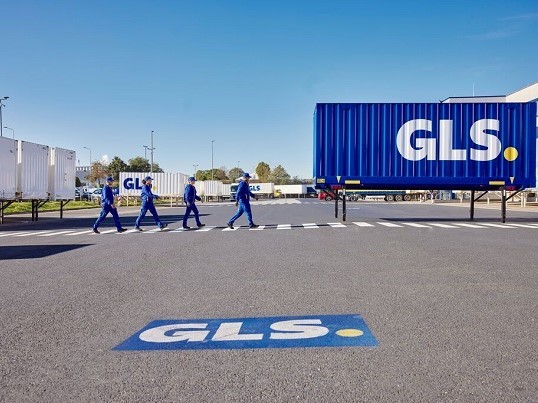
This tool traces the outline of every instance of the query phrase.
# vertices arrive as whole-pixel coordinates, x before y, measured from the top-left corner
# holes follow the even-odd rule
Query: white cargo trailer
[[[48,184],[49,172],[49,146],[18,140],[18,161],[17,194],[20,199],[27,200],[33,200],[48,199],[49,195],[49,188]]]
[[[124,196],[140,196],[143,184],[142,181],[148,175],[153,178],[152,185],[152,192],[160,196],[183,196],[184,189],[188,181],[188,175],[177,173],[154,173],[132,172],[120,172],[119,177],[119,195]]]
[[[274,183],[249,183],[250,191],[254,194],[259,197],[265,197],[274,198],[275,194],[275,188]],[[233,200],[235,200],[235,196],[237,192],[238,184],[231,184],[230,197]]]
[[[73,200],[75,196],[76,157],[76,152],[74,151],[55,147],[50,149],[49,182],[49,191],[51,200]]]
[[[275,185],[275,191],[280,192],[281,196],[286,197],[290,196],[297,197],[302,197],[306,195],[307,193],[307,185],[305,184],[294,184],[292,185]]]
[[[17,178],[17,144],[16,140],[11,139],[4,137],[0,137],[0,199],[7,200],[13,200],[16,198]]]
[[[221,181],[211,180],[207,180],[205,181],[197,181],[196,183],[197,195],[205,197],[222,197],[222,185],[223,185]]]

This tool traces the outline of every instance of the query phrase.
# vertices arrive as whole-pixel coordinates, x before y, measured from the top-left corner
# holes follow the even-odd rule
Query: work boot
[[[206,225],[201,223],[197,225],[199,227],[197,228],[201,228],[205,226]]]
[[[229,223],[227,224],[228,228],[233,229],[234,229],[233,224],[231,223]]]
[[[96,229],[98,228],[93,228],[93,232],[96,234],[100,234],[100,232]]]
[[[259,226],[255,224],[251,224],[250,223],[249,228],[258,228]]]
[[[127,231],[128,230],[124,228],[120,228],[118,231],[118,233],[122,233]]]
[[[135,230],[142,232],[143,231],[142,228],[137,226],[136,228],[135,226]]]

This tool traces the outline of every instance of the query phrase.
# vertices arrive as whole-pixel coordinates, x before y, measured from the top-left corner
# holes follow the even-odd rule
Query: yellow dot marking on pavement
[[[336,330],[336,334],[342,337],[358,337],[363,335],[365,333],[364,332],[358,329],[342,329],[337,331]]]
[[[504,156],[506,160],[510,161],[514,161],[518,156],[518,150],[513,147],[507,147],[504,152]]]

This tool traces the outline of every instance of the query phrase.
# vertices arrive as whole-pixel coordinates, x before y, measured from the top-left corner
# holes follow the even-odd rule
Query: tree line
[[[145,158],[138,156],[131,159],[126,163],[119,157],[115,156],[108,165],[98,161],[93,163],[90,168],[90,173],[84,178],[93,183],[100,183],[102,179],[112,175],[115,182],[119,181],[119,172],[151,172],[151,163]],[[292,178],[281,164],[273,168],[264,161],[258,163],[255,169],[259,182],[272,182],[278,185],[309,183],[312,179],[302,179],[296,176]],[[209,180],[219,180],[225,182],[234,182],[243,175],[244,171],[241,167],[235,167],[227,170],[225,166],[211,170],[197,170],[195,174],[196,179],[200,181]],[[152,171],[157,173],[164,172],[158,163],[154,162]],[[77,187],[81,184],[77,182]]]

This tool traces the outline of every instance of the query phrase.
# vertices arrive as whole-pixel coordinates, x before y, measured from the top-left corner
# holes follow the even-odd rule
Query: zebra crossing
[[[116,235],[127,236],[133,234],[151,235],[158,233],[176,234],[186,232],[204,233],[211,232],[234,232],[239,230],[260,231],[275,230],[279,232],[306,229],[349,229],[353,228],[373,230],[382,228],[396,230],[414,229],[419,230],[496,230],[500,229],[507,230],[538,230],[538,223],[505,223],[483,222],[478,223],[458,222],[422,222],[358,221],[345,223],[339,222],[290,224],[292,223],[261,225],[255,229],[247,226],[236,226],[232,229],[225,226],[207,226],[200,228],[185,229],[181,228],[174,229],[169,227],[164,231],[157,228],[146,229],[141,232],[131,228],[122,234],[118,234],[115,228],[102,230],[100,234],[93,234],[92,229],[71,228],[73,229],[42,230],[32,231],[28,230],[0,233],[0,238],[8,237],[19,238],[37,237],[46,239],[54,237],[79,237],[110,235]]]

